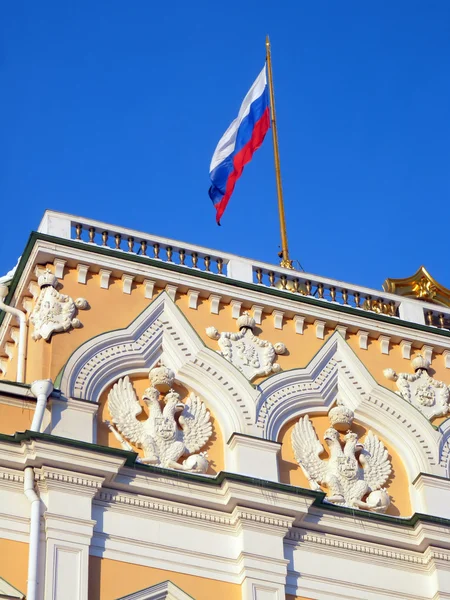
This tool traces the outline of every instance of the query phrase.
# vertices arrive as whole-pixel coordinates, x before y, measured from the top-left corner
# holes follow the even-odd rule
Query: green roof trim
[[[392,324],[445,337],[450,337],[450,331],[402,320],[396,317],[373,313],[369,311],[365,312],[355,308],[331,303],[310,297],[297,295],[287,291],[263,286],[253,283],[248,283],[232,279],[225,276],[193,269],[184,266],[157,260],[148,257],[120,252],[120,258],[126,261],[149,265],[159,269],[171,271],[221,283],[235,287],[263,293],[280,298],[285,298],[301,304],[307,304],[328,309],[337,312],[366,317],[373,320]],[[74,240],[70,240],[36,232],[32,232],[10,286],[10,290],[5,302],[9,303],[13,295],[25,265],[37,240],[42,240],[68,247],[117,258],[119,254],[116,250],[100,246],[92,245]],[[2,323],[5,312],[0,310],[0,324]]]
[[[450,527],[450,519],[421,513],[415,513],[410,517],[398,517],[339,506],[326,502],[326,493],[282,483],[260,479],[244,475],[222,471],[213,477],[147,465],[136,461],[138,454],[134,452],[71,439],[28,430],[24,432],[18,432],[13,435],[0,434],[0,440],[9,443],[20,444],[25,441],[34,440],[41,440],[57,444],[124,458],[125,460],[124,466],[141,471],[165,476],[174,480],[190,481],[212,487],[220,487],[225,481],[233,481],[259,488],[282,492],[301,497],[314,499],[313,506],[325,511],[349,515],[359,519],[393,524],[409,528],[413,528],[420,522]]]

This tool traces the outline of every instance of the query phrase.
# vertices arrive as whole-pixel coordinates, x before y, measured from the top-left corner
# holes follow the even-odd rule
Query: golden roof
[[[443,306],[450,307],[450,290],[439,283],[429,274],[425,267],[421,266],[416,273],[406,278],[400,279],[387,278],[383,284],[384,291],[402,296],[421,300]]]

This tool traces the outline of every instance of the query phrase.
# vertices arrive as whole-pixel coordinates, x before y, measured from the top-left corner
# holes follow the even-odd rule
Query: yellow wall
[[[145,298],[143,284],[134,282],[131,294],[123,294],[121,279],[111,277],[109,289],[101,289],[99,274],[88,273],[87,285],[77,283],[77,270],[66,268],[60,291],[74,298],[83,297],[89,301],[90,309],[79,312],[78,316],[83,324],[82,328],[54,335],[49,343],[42,340],[36,342],[31,339],[32,327],[30,327],[29,353],[26,378],[28,382],[45,377],[55,378],[71,354],[80,344],[94,336],[113,329],[124,328],[149,305],[150,300]],[[306,366],[326,340],[317,339],[314,324],[305,324],[304,335],[295,334],[295,325],[292,319],[284,319],[283,330],[274,329],[272,315],[263,315],[262,322],[257,332],[260,337],[274,343],[280,341],[287,345],[288,353],[276,359],[284,370]],[[205,330],[207,326],[214,326],[220,331],[236,331],[236,320],[231,317],[231,306],[221,304],[218,316],[210,313],[209,300],[199,298],[197,311],[189,308],[187,295],[177,294],[176,304],[186,316],[205,344],[215,350],[219,349],[217,342],[207,337]],[[388,388],[395,390],[395,384],[384,377],[383,370],[388,367],[400,372],[411,372],[409,361],[402,358],[400,346],[392,343],[389,356],[382,354],[377,340],[370,340],[368,350],[360,350],[357,334],[348,334],[347,341],[378,382]],[[434,376],[450,384],[450,372],[445,367],[443,356],[435,356],[433,362]],[[14,379],[15,364],[11,363],[6,379]],[[155,288],[154,298],[161,290]],[[334,331],[328,329],[326,338]]]
[[[173,571],[168,571],[102,558],[91,556],[89,560],[89,600],[113,600],[151,586],[164,581],[169,580],[197,600],[241,600],[241,590],[239,585],[183,574]]]
[[[385,487],[391,497],[391,503],[386,514],[397,516],[412,516],[409,492],[409,483],[405,468],[398,454],[382,437],[379,433],[373,430],[384,444],[388,451],[392,466],[392,474]],[[296,419],[283,426],[278,441],[282,443],[279,463],[280,471],[280,481],[286,483],[305,488],[310,488],[308,481],[302,470],[295,459],[291,441],[292,430],[298,420]],[[324,415],[309,415],[320,441],[326,450],[326,444],[323,441],[324,432],[330,426],[328,416]],[[363,442],[368,430],[360,423],[355,420],[353,428]],[[326,451],[321,458],[327,459],[328,455]]]
[[[25,595],[27,588],[28,549],[28,544],[10,540],[0,539],[0,576]]]
[[[213,428],[213,433],[209,441],[201,451],[208,453],[209,468],[207,474],[215,474],[224,469],[224,445],[222,433],[216,420],[211,413],[211,420]],[[121,448],[120,442],[115,437],[104,423],[104,420],[112,420],[107,405],[107,397],[112,385],[105,390],[101,396],[99,409],[97,419],[97,444],[113,447]],[[150,386],[148,377],[138,376],[132,376],[130,379],[139,398],[141,398],[146,388]],[[179,393],[182,400],[187,396],[188,390],[179,385],[174,385],[174,389]],[[148,415],[148,411],[145,404],[141,401],[144,411],[138,418],[145,419]],[[135,448],[139,455],[143,457],[143,450]],[[182,462],[185,457],[182,457],[179,462]]]
[[[23,401],[23,406],[15,406],[0,402],[0,432],[4,434],[11,435],[15,433],[29,429],[34,415],[35,403],[31,402],[27,402]]]

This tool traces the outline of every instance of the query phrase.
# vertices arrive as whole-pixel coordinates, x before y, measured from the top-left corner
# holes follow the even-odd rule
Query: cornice
[[[313,520],[331,520],[335,517],[347,527],[357,518],[360,523],[373,524],[374,531],[382,524],[387,526],[403,529],[416,529],[418,525],[450,528],[450,519],[419,513],[407,518],[398,517],[342,507],[323,502],[325,493],[275,482],[263,480],[224,471],[213,477],[156,467],[135,462],[136,454],[122,450],[35,432],[28,431],[10,436],[0,433],[0,461],[4,460],[4,453],[8,451],[8,447],[16,447],[19,451],[15,453],[10,452],[10,458],[14,456],[17,464],[22,468],[26,463],[23,458],[29,450],[33,448],[33,460],[38,463],[40,454],[46,456],[46,465],[53,459],[58,466],[58,458],[65,455],[66,464],[73,468],[73,457],[78,455],[87,470],[91,470],[91,465],[97,455],[96,465],[97,473],[106,474],[111,467],[111,458],[118,474],[121,468],[122,485],[129,485],[126,473],[129,472],[134,482],[140,479],[146,482],[146,487],[153,491],[159,482],[167,482],[169,487],[176,491],[178,487],[173,485],[176,481],[192,496],[197,488],[200,493],[203,488],[222,489],[224,494],[228,494],[230,489],[238,487],[259,492],[252,497],[256,500],[261,490],[265,498],[267,490],[280,494],[277,504],[278,513],[281,508],[280,498],[284,498],[297,502],[300,498],[312,501],[310,514]],[[58,480],[57,471],[59,467],[52,468],[55,475],[46,479],[52,481]],[[271,506],[273,511],[273,499],[271,495],[266,506]],[[89,474],[82,474],[92,481],[98,481]],[[74,480],[67,483],[77,483],[77,473],[73,473]],[[48,448],[55,449],[52,453],[48,454]],[[71,453],[65,454],[65,449],[70,449]],[[123,469],[124,464],[133,469]],[[97,485],[91,484],[94,489],[98,489]],[[38,442],[30,447],[29,443]],[[144,488],[139,488],[141,494]],[[215,491],[213,496],[218,497]],[[289,506],[294,506],[290,501]]]
[[[0,478],[1,486],[11,489],[15,491],[23,491],[24,477],[23,471],[20,471],[4,467],[0,467]]]
[[[142,514],[142,509],[167,517],[170,521],[179,520],[186,524],[190,521],[199,521],[207,526],[229,531],[231,528],[237,530],[243,527],[254,527],[259,530],[263,528],[274,533],[279,533],[283,537],[294,521],[294,517],[289,518],[285,516],[268,514],[260,510],[254,510],[236,507],[232,514],[206,509],[193,508],[186,504],[172,502],[165,500],[164,502],[153,498],[146,498],[134,494],[117,492],[112,490],[101,490],[97,496],[95,504],[103,504],[114,507],[121,512],[136,512],[136,508]]]
[[[92,415],[96,415],[98,411],[99,405],[93,402],[85,400],[73,398],[58,397],[51,397],[49,403],[56,405],[65,406],[73,410],[80,412],[87,413]]]
[[[411,337],[420,344],[430,344],[442,349],[450,348],[450,331],[435,328],[402,320],[396,317],[364,311],[360,309],[310,297],[294,294],[288,291],[235,280],[225,276],[198,270],[133,254],[129,254],[102,247],[34,232],[30,235],[28,243],[10,286],[10,292],[6,300],[8,304],[18,290],[19,295],[24,291],[20,281],[28,259],[33,251],[37,260],[39,251],[51,257],[71,258],[77,262],[100,264],[99,257],[106,263],[112,258],[112,269],[130,272],[130,262],[145,277],[157,277],[164,271],[162,281],[180,283],[180,274],[183,274],[183,286],[196,289],[196,282],[202,281],[202,289],[221,295],[224,299],[239,298],[250,305],[259,304],[282,310],[287,314],[301,314],[311,317],[311,321],[320,318],[345,324],[357,328],[369,329],[377,335],[384,334],[394,337]],[[0,311],[0,325],[5,315]],[[35,250],[35,244],[41,245]],[[414,333],[405,332],[405,328]]]
[[[40,488],[44,491],[49,491],[53,489],[58,489],[79,495],[84,495],[93,497],[101,487],[105,479],[101,477],[78,473],[61,469],[45,466],[39,469],[35,469],[35,478],[38,483]]]
[[[159,513],[163,518],[166,517],[171,521],[176,520],[180,520],[185,523],[193,520],[202,522],[209,528],[213,526],[220,529],[227,529],[234,524],[231,516],[219,512],[206,509],[197,509],[178,503],[139,496],[131,493],[124,493],[105,489],[100,491],[94,503],[95,505],[103,504],[110,507],[114,507],[121,512],[136,512],[136,510],[142,514],[142,509],[155,513]]]
[[[390,548],[376,543],[364,542],[346,537],[327,534],[316,534],[295,528],[289,531],[286,536],[286,540],[295,544],[299,544],[310,546],[311,548],[319,546],[324,547],[319,550],[322,554],[324,550],[342,557],[345,555],[353,559],[358,555],[365,555],[365,558],[371,562],[377,559],[386,564],[392,561],[399,563],[408,563],[415,566],[417,569],[422,571],[427,569],[432,558],[432,553],[412,552],[407,550]],[[401,564],[396,564],[397,568],[406,568]],[[408,565],[408,570],[412,567]]]
[[[295,517],[287,518],[286,516],[278,515],[269,515],[258,511],[237,507],[233,513],[232,523],[241,527],[249,527],[253,526],[259,530],[263,525],[265,529],[274,532],[278,531],[283,537],[290,528],[295,520]]]

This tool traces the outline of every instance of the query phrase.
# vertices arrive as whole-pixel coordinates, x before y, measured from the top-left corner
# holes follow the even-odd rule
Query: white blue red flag
[[[270,118],[269,99],[266,72],[266,65],[264,67],[247,94],[241,106],[237,117],[231,124],[219,142],[214,153],[210,167],[210,177],[212,184],[209,190],[209,195],[216,209],[216,220],[219,225],[220,220],[233,192],[237,180],[241,175],[244,167],[251,159],[254,153],[261,145],[270,126]]]

